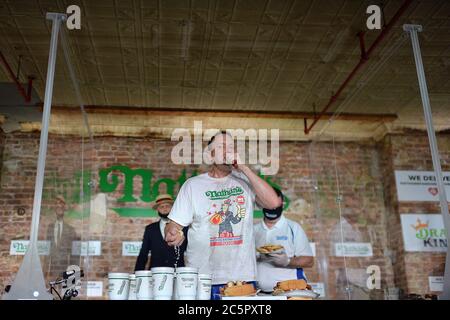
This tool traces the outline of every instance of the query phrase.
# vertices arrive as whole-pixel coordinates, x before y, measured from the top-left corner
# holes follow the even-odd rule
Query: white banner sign
[[[72,244],[72,255],[79,256],[88,256],[86,255],[93,256],[100,256],[101,254],[101,241],[73,241]]]
[[[441,292],[443,291],[444,277],[440,276],[441,277],[434,276],[430,276],[429,278],[428,276],[429,282],[429,290],[432,292]]]
[[[87,284],[87,296],[90,297],[101,297],[103,294],[103,282],[101,281],[88,281]]]
[[[343,242],[345,243],[335,243],[335,253],[337,257],[344,257],[342,256],[351,257],[370,257],[373,255],[371,243],[348,242]]]
[[[446,252],[447,248],[447,241],[446,234],[441,214],[402,214],[401,219],[402,231],[405,251],[416,252]]]
[[[439,201],[438,192],[435,175],[433,171],[406,171],[396,170],[395,173],[398,201]],[[447,200],[450,200],[450,172],[443,172],[443,177],[447,198]]]
[[[25,255],[26,252],[28,248],[29,240],[12,240],[10,244],[10,255]],[[51,244],[50,241],[44,240],[46,241],[39,241],[37,242],[38,252],[39,255],[49,255],[50,253]]]
[[[140,241],[124,241],[126,242],[122,242],[122,256],[138,256],[140,250],[142,245],[142,242]]]

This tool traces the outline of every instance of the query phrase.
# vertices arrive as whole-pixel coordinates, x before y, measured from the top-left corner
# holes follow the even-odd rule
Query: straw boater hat
[[[59,195],[60,196],[56,196],[55,198],[57,202],[61,202],[65,204],[66,204],[66,202],[63,196]]]
[[[163,203],[171,203],[171,205],[174,201],[171,195],[167,194],[160,194],[162,195],[158,195],[155,201],[151,203],[151,207],[155,210],[157,209],[157,207]]]

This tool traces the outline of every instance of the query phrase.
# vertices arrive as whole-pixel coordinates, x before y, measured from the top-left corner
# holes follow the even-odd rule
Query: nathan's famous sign
[[[157,217],[157,212],[148,206],[141,204],[137,205],[138,202],[150,203],[155,200],[161,190],[175,198],[179,189],[189,177],[195,176],[199,173],[195,170],[188,177],[185,169],[182,170],[178,178],[174,179],[168,178],[154,179],[154,171],[150,169],[139,168],[133,169],[125,165],[115,165],[104,169],[100,169],[98,173],[98,192],[107,194],[116,193],[117,195],[115,206],[110,208],[122,217]],[[92,192],[89,185],[92,175],[88,172],[83,175],[76,174],[74,178],[69,181],[55,177],[50,179],[49,183],[56,186],[55,193],[63,195],[70,207],[75,204],[81,205],[85,209],[69,209],[67,216],[74,218],[81,218],[89,216],[89,206],[84,204],[92,198]],[[272,186],[279,188],[281,187],[273,182],[269,176],[265,176],[260,173],[259,175]],[[255,210],[254,215],[256,219],[262,217],[262,210]],[[289,199],[285,195],[285,200],[284,209],[286,210],[289,206]],[[47,194],[47,198],[52,198],[54,195]],[[81,188],[84,192],[79,192]]]

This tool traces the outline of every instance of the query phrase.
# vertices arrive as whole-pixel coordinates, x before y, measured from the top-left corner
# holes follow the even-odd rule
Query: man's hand
[[[168,245],[171,246],[179,246],[184,242],[185,238],[184,234],[182,230],[182,226],[181,226],[173,221],[171,221],[166,224],[165,229],[165,239]]]
[[[275,253],[267,254],[266,257],[263,258],[262,261],[269,263],[277,267],[287,267],[289,264],[289,258],[285,252],[281,253]]]
[[[238,153],[235,153],[233,154],[230,153],[226,155],[227,161],[227,163],[231,164],[234,170],[241,171],[245,168],[247,168],[247,167],[241,159]]]

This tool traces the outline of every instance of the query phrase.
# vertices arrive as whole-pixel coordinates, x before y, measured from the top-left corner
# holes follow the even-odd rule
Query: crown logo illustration
[[[428,228],[428,222],[424,223],[418,218],[415,225],[411,225],[411,227],[415,229],[417,231],[418,231],[422,229]]]

